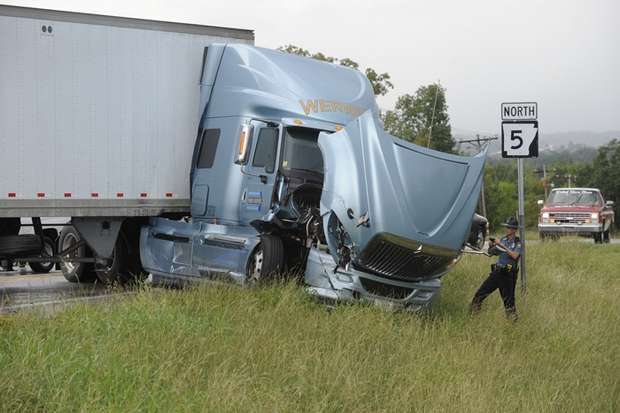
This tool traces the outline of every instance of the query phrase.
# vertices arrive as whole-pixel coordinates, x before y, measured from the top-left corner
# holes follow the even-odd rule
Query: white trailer
[[[168,214],[190,214],[189,172],[201,114],[200,85],[208,46],[213,42],[254,44],[253,30],[166,22],[0,5],[0,263],[29,258],[29,263],[38,262],[33,252],[42,250],[39,262],[49,264],[50,232],[43,230],[40,217],[71,217],[74,228],[67,228],[54,248],[56,262],[72,256],[83,268],[64,273],[72,282],[90,264],[114,268],[113,250],[118,238],[134,261],[140,263],[136,246],[138,230],[146,218]],[[19,218],[32,217],[35,235],[20,235]]]
[[[189,212],[189,170],[200,117],[199,108],[200,80],[205,47],[214,42],[253,43],[253,32],[248,30],[144,20],[8,6],[0,6],[0,217],[152,216],[167,212]]]

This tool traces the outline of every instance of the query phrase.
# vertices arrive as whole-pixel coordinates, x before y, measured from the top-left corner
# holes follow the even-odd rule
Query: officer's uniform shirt
[[[521,252],[521,243],[520,239],[516,236],[509,238],[505,236],[501,238],[499,243],[508,249],[518,253],[520,256]],[[493,255],[499,255],[499,258],[497,262],[498,266],[504,266],[509,265],[514,266],[517,264],[517,260],[515,260],[507,253],[502,251],[497,248],[492,248],[493,252]]]

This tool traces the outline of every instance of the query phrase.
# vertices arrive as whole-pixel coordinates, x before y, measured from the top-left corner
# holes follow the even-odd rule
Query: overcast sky
[[[213,0],[209,1],[187,0],[34,0],[28,1],[0,0],[7,4],[133,17],[255,29],[256,45],[273,48],[290,43],[337,57],[347,57],[391,75],[396,88],[378,102],[383,109],[390,109],[399,95],[414,92],[419,86],[439,80],[446,89],[452,127],[458,130],[498,133],[500,128],[500,102],[505,101],[538,101],[540,127],[543,132],[620,130],[620,0],[476,0],[466,1],[422,0],[343,0],[339,1],[309,0]]]

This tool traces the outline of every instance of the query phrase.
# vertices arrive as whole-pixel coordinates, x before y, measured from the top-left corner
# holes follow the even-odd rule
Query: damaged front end
[[[338,132],[331,134],[321,133],[318,142],[324,159],[324,179],[320,205],[326,245],[316,244],[310,250],[304,278],[309,291],[325,299],[338,300],[366,299],[404,308],[417,309],[429,305],[440,289],[442,276],[457,262],[468,239],[479,196],[485,159],[485,152],[472,157],[464,157],[435,151],[406,142],[386,133],[373,113],[368,111]]]

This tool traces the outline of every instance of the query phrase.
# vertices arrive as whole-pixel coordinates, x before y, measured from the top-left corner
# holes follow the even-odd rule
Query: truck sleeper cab
[[[432,151],[397,139],[383,131],[371,85],[361,73],[351,69],[251,46],[231,44],[208,47],[201,82],[201,122],[195,146],[190,176],[191,194],[191,217],[180,220],[155,217],[141,230],[140,255],[143,266],[154,282],[177,282],[227,279],[250,285],[284,270],[302,273],[309,292],[330,300],[370,299],[413,310],[429,304],[441,286],[440,277],[457,261],[470,230],[479,192],[485,153],[469,158]]]

